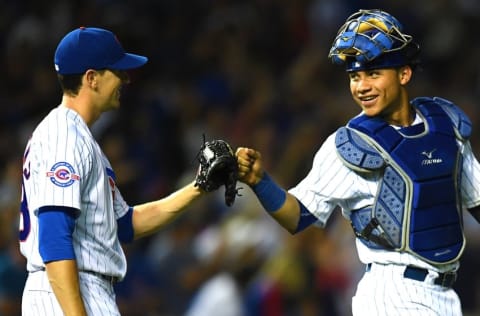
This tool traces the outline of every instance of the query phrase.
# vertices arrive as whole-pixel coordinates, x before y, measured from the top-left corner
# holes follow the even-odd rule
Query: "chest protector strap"
[[[396,251],[407,251],[431,263],[449,263],[459,258],[465,246],[463,231],[460,190],[462,161],[457,141],[465,141],[471,135],[471,123],[467,116],[453,103],[437,97],[413,99],[411,103],[424,123],[397,130],[379,118],[362,115],[351,120],[346,127],[339,128],[336,135],[336,146],[339,155],[346,165],[357,172],[378,174],[381,178],[373,205],[352,211],[351,222],[355,233],[366,246],[376,249],[392,249]]]

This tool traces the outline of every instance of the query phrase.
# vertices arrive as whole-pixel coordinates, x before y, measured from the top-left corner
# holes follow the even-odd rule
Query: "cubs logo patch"
[[[67,187],[73,184],[75,181],[80,180],[80,175],[76,174],[74,169],[72,165],[67,162],[56,162],[52,167],[45,175],[50,178],[51,182],[56,185],[62,187]]]
[[[108,176],[108,180],[111,190],[113,198],[115,199],[115,184],[116,176],[113,170],[109,168],[106,168],[106,172]]]

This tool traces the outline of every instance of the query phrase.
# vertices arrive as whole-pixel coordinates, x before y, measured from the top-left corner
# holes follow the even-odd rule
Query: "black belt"
[[[82,272],[94,275],[101,278],[106,281],[113,285],[119,281],[119,278],[114,276],[107,275],[92,271],[87,271],[83,270],[80,272]]]
[[[79,272],[82,272],[94,275],[101,278],[106,281],[113,285],[119,281],[119,277],[111,276],[107,275],[92,271],[87,271],[83,270]],[[33,271],[30,273],[41,271],[45,271],[45,268],[41,268],[40,270]]]
[[[420,268],[413,266],[407,266],[404,272],[404,277],[423,282],[426,278],[429,272],[427,269]],[[447,272],[445,273],[439,273],[439,276],[434,279],[434,284],[449,288],[452,287],[456,280],[456,272]]]
[[[405,269],[403,274],[405,278],[407,278],[421,282],[425,281],[429,271],[426,269],[408,265]],[[456,272],[447,272],[445,273],[439,273],[438,277],[436,277],[433,281],[434,284],[449,288],[451,288],[455,282],[457,277]],[[367,264],[366,271],[370,271],[372,264]]]

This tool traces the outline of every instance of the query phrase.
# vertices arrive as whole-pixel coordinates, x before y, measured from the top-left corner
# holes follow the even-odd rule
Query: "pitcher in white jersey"
[[[84,315],[96,316],[119,315],[112,285],[126,275],[126,259],[121,247],[121,242],[128,242],[153,233],[171,221],[204,192],[192,182],[167,197],[140,205],[128,206],[115,184],[116,180],[114,170],[92,135],[90,128],[102,113],[120,107],[120,88],[129,81],[127,70],[143,66],[147,61],[146,57],[125,52],[115,35],[108,30],[90,27],[82,27],[68,33],[60,42],[54,56],[55,67],[63,93],[61,104],[54,108],[36,127],[27,145],[23,159],[23,171],[20,234],[20,248],[27,261],[28,278],[25,285],[22,303],[23,316]]]
[[[352,300],[352,315],[462,315],[461,303],[452,286],[455,281],[460,259],[465,247],[462,219],[462,213],[467,210],[480,222],[480,166],[472,151],[469,139],[472,129],[470,120],[458,106],[447,100],[437,97],[425,97],[410,99],[407,87],[419,62],[420,48],[395,17],[381,10],[360,10],[349,17],[339,30],[328,56],[333,62],[345,66],[350,82],[350,93],[362,112],[326,139],[315,155],[311,170],[300,183],[287,191],[279,186],[264,169],[260,152],[243,146],[237,149],[241,180],[251,187],[266,211],[281,225],[294,234],[313,224],[324,227],[333,211],[339,206],[344,217],[351,222],[359,257],[366,269]]]

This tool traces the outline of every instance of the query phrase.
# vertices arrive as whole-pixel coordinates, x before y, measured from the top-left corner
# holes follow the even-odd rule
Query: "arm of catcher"
[[[260,152],[249,148],[239,147],[236,152],[239,167],[239,180],[249,185],[254,191],[262,204],[269,214],[283,227],[291,233],[295,233],[297,230],[300,217],[300,206],[298,200],[284,189],[280,187],[270,179],[268,180],[273,188],[268,188],[266,193],[258,194],[258,190],[254,190],[264,178],[265,173]],[[276,205],[275,209],[269,209],[269,206],[265,207],[267,205],[272,205],[272,203]],[[273,201],[268,201],[272,198],[273,196]],[[279,201],[280,205],[275,203]]]

